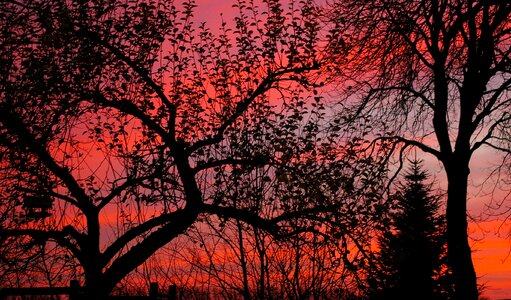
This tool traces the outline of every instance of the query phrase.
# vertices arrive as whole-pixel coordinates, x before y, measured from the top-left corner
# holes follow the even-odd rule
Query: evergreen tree
[[[379,241],[380,251],[379,255],[380,275],[375,278],[370,279],[371,295],[373,299],[446,299],[448,295],[448,273],[445,263],[446,237],[444,233],[444,216],[439,211],[440,196],[432,194],[431,183],[427,182],[429,175],[423,170],[422,161],[413,160],[403,182],[398,185],[398,191],[394,196],[396,208],[391,214],[391,219],[389,228],[383,232]]]

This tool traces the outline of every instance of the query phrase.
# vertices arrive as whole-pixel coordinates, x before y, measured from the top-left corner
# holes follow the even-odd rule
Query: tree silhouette
[[[340,33],[350,37],[345,40],[351,53],[337,60],[345,80],[344,89],[351,111],[351,116],[341,115],[342,120],[349,122],[365,122],[376,140],[395,141],[397,150],[402,156],[411,146],[435,157],[443,165],[447,179],[447,208],[446,212],[449,262],[452,268],[456,289],[456,299],[478,299],[476,278],[467,234],[467,193],[471,159],[478,150],[488,147],[502,153],[504,158],[509,157],[509,129],[511,101],[509,94],[511,87],[510,69],[511,51],[509,46],[511,3],[507,1],[472,0],[468,1],[452,0],[442,1],[428,0],[335,1],[330,12],[336,28]]]
[[[379,261],[382,271],[382,278],[377,278],[376,291],[373,296],[378,299],[440,299],[444,291],[450,291],[448,287],[440,286],[442,281],[440,277],[445,274],[445,251],[446,237],[444,231],[444,215],[439,212],[439,203],[440,197],[432,194],[431,185],[426,182],[428,175],[423,169],[420,161],[414,160],[405,176],[405,182],[398,185],[398,192],[394,195],[396,208],[390,215],[391,224],[379,239]]]
[[[0,130],[0,181],[2,208],[11,208],[1,217],[0,232],[5,251],[19,250],[11,241],[25,245],[58,246],[82,273],[88,298],[105,296],[128,274],[142,264],[163,246],[179,237],[207,216],[215,216],[220,223],[232,218],[281,238],[318,229],[317,222],[330,219],[329,224],[350,224],[344,212],[369,211],[372,206],[354,200],[343,208],[342,199],[322,197],[328,190],[341,194],[376,178],[365,165],[373,166],[375,173],[382,170],[375,158],[354,155],[357,145],[342,147],[333,142],[337,137],[321,134],[319,124],[326,113],[314,88],[321,86],[315,73],[322,65],[322,47],[327,45],[321,39],[316,7],[309,1],[292,2],[285,10],[278,1],[269,0],[260,8],[249,1],[238,1],[239,14],[232,28],[225,23],[214,30],[193,22],[194,1],[185,1],[176,6],[170,1],[38,0],[26,2],[8,0],[0,3],[2,42],[0,48],[1,67]],[[330,178],[319,186],[294,185],[295,179],[315,176],[318,172]],[[272,191],[269,197],[261,197],[262,191]],[[355,192],[349,192],[353,200],[361,197]]]

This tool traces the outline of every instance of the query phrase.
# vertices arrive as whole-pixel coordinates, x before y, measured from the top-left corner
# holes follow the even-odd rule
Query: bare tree
[[[177,7],[172,3],[148,0],[134,1],[88,1],[40,0],[27,2],[11,0],[0,3],[2,18],[0,128],[2,204],[14,207],[0,225],[1,235],[13,238],[18,242],[55,243],[69,252],[80,267],[89,296],[102,296],[111,292],[119,281],[149,258],[159,249],[184,233],[205,215],[214,215],[221,219],[235,219],[278,236],[311,229],[287,226],[286,220],[311,217],[317,218],[336,207],[319,200],[313,204],[289,197],[265,216],[241,195],[234,198],[225,193],[237,181],[247,177],[260,167],[284,169],[305,151],[296,152],[294,141],[315,142],[316,136],[299,134],[303,111],[311,102],[318,106],[319,99],[304,94],[305,87],[311,91],[318,84],[312,75],[321,65],[321,44],[315,6],[308,1],[292,2],[286,9],[276,1],[267,1],[260,9],[251,2],[238,1],[239,13],[232,28],[225,23],[213,31],[204,24],[193,24],[194,1],[185,1]]]
[[[193,242],[181,243],[183,247],[178,249],[164,248],[165,253],[181,263],[172,266],[161,262],[151,265],[151,275],[165,285],[176,285],[180,291],[189,294],[204,294],[211,298],[234,299],[321,299],[328,298],[345,299],[350,295],[355,295],[360,292],[360,285],[363,281],[354,274],[361,269],[361,251],[354,245],[345,245],[333,239],[324,240],[324,236],[317,233],[310,233],[308,237],[303,236],[285,240],[277,239],[266,233],[253,228],[237,227],[243,225],[229,222],[221,232],[217,232],[218,226],[203,228],[195,232],[191,232]],[[148,276],[142,272],[138,276]]]
[[[511,3],[507,1],[472,0],[468,1],[448,0],[444,1],[428,0],[407,1],[393,0],[375,1],[336,1],[332,5],[331,15],[338,31],[349,36],[346,40],[350,53],[347,58],[343,56],[336,61],[351,80],[343,86],[349,93],[352,115],[343,119],[365,121],[375,139],[392,140],[401,145],[400,154],[405,153],[408,148],[415,147],[435,157],[443,165],[448,182],[447,203],[448,259],[454,274],[456,290],[456,299],[477,299],[478,295],[475,272],[471,257],[467,231],[467,193],[470,161],[476,151],[488,146],[508,156],[509,148],[511,70],[510,21]]]

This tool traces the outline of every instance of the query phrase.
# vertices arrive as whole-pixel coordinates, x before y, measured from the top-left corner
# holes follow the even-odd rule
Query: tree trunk
[[[448,260],[453,272],[455,289],[454,299],[461,300],[477,300],[478,296],[476,276],[472,260],[468,237],[467,206],[467,190],[469,170],[469,159],[465,160],[461,160],[454,157],[446,167],[448,182],[447,213],[446,211],[447,230]]]
[[[102,281],[100,276],[96,278],[90,278],[92,277],[87,278],[85,282],[85,287],[83,297],[78,298],[80,299],[91,299],[98,300],[107,299],[111,291],[111,288],[105,286]]]
[[[91,209],[92,210],[86,212],[87,220],[88,234],[82,241],[81,247],[85,260],[81,262],[84,269],[85,281],[85,288],[83,297],[78,298],[80,299],[94,299],[99,300],[107,298],[112,289],[107,286],[103,273],[103,267],[104,265],[101,260],[100,243],[100,235],[99,212]]]
[[[94,300],[106,299],[110,293],[112,289],[112,287],[108,285],[109,281],[106,281],[103,275],[102,271],[100,267],[88,265],[85,269],[84,265],[85,275],[85,280],[84,293],[83,297],[78,299],[96,299]]]

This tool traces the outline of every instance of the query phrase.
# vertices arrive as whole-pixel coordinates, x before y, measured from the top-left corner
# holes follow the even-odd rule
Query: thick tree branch
[[[85,29],[81,29],[75,32],[81,37],[84,37],[101,46],[107,49],[118,58],[127,64],[132,70],[136,72],[145,83],[153,89],[160,99],[169,110],[170,115],[169,128],[170,132],[169,132],[171,140],[175,140],[175,124],[177,111],[176,107],[168,98],[165,94],[162,88],[151,78],[148,70],[144,69],[139,66],[119,49],[109,43],[105,40],[101,38],[98,34],[88,31]]]
[[[267,165],[269,161],[267,157],[263,156],[254,156],[256,157],[243,159],[244,158],[229,158],[210,161],[197,165],[193,170],[194,173],[198,173],[204,170],[220,166],[227,165],[243,165],[258,166],[262,166]]]
[[[331,212],[335,212],[337,207],[322,206],[307,208],[289,212],[285,212],[277,216],[270,218],[264,218],[255,213],[245,209],[241,209],[233,207],[221,206],[210,204],[202,204],[202,211],[204,213],[213,214],[223,218],[235,219],[246,223],[252,226],[266,231],[277,238],[282,238],[285,236],[289,236],[298,232],[310,232],[314,228],[293,228],[292,233],[288,232],[282,232],[283,226],[278,223],[299,218],[304,218],[312,220],[325,221],[325,219],[319,216],[320,213]]]
[[[66,226],[62,231],[52,230],[25,229],[4,229],[0,228],[0,236],[9,237],[14,237],[27,236],[37,241],[46,242],[52,240],[56,242],[61,246],[64,247],[73,253],[78,260],[81,261],[83,257],[81,250],[73,243],[69,239],[65,238],[70,235],[74,238],[77,236],[71,231],[75,229],[70,229],[70,226]]]
[[[106,263],[112,259],[119,251],[129,243],[138,237],[156,228],[165,224],[173,221],[173,219],[177,219],[179,215],[183,213],[183,209],[179,209],[171,213],[161,215],[157,217],[151,219],[137,226],[131,228],[126,232],[116,239],[103,253],[103,262]]]
[[[106,206],[109,203],[116,197],[121,195],[121,193],[127,189],[138,185],[142,185],[144,181],[152,179],[156,177],[159,172],[157,169],[155,172],[149,175],[145,176],[131,178],[127,178],[122,184],[112,189],[108,195],[97,199],[101,202],[97,206],[99,210],[100,210]]]
[[[224,218],[229,218],[239,220],[251,225],[257,228],[262,229],[268,232],[273,235],[276,235],[278,232],[278,222],[274,219],[266,219],[261,217],[257,214],[244,209],[207,204],[202,204],[202,212],[215,215]]]
[[[499,151],[507,154],[511,154],[511,149],[510,149],[507,147],[498,146],[493,144],[486,141],[486,142],[481,143],[488,146],[490,146],[489,147]]]
[[[486,134],[482,139],[475,143],[471,150],[471,153],[473,153],[483,145],[490,145],[492,144],[487,142],[493,137],[493,134],[497,127],[501,125],[510,121],[511,119],[511,115],[509,114],[504,114],[501,118],[493,123],[488,129]],[[491,147],[495,148],[493,145]],[[506,152],[508,151],[503,151]]]
[[[499,99],[503,94],[505,92],[509,90],[511,86],[511,78],[507,80],[496,89],[494,90],[492,95],[484,107],[484,108],[480,113],[476,115],[473,122],[474,126],[479,126],[482,120],[486,117],[496,110],[497,110],[503,106],[511,104],[511,100],[504,101],[496,106],[495,105]]]
[[[419,92],[410,87],[404,86],[394,86],[390,87],[372,88],[373,93],[375,92],[396,91],[400,91],[405,93],[409,93],[417,98],[421,99],[429,108],[434,109],[434,105],[432,101],[428,98],[421,92]]]
[[[62,180],[76,201],[72,202],[71,203],[83,211],[89,211],[94,208],[89,197],[67,168],[61,167],[44,147],[42,143],[35,138],[21,119],[12,111],[3,107],[0,110],[0,114],[3,118],[2,122],[4,127],[12,134],[26,147],[35,155],[39,158],[42,163],[55,175]]]
[[[136,267],[145,261],[159,249],[184,232],[197,220],[198,212],[191,209],[184,209],[171,214],[171,220],[166,220],[166,223],[158,229],[152,232],[139,243],[130,248],[126,253],[115,259],[109,267],[104,271],[103,276],[105,280],[105,286],[111,288]],[[115,247],[110,250],[104,251],[109,253],[103,257],[110,257],[116,253],[115,249],[119,249],[123,243],[118,243]],[[131,236],[135,234],[134,232],[125,240],[131,240]]]
[[[406,145],[407,146],[412,146],[416,147],[425,152],[433,155],[440,160],[441,156],[441,152],[424,144],[424,143],[418,141],[412,140],[399,136],[389,136],[387,137],[380,137],[375,139],[375,142],[381,140],[385,141],[388,140],[394,140],[398,143],[402,143]]]
[[[165,130],[154,120],[147,114],[143,111],[135,104],[130,101],[126,100],[109,100],[103,95],[98,91],[93,94],[84,94],[84,97],[91,99],[94,101],[96,101],[104,107],[114,108],[122,112],[137,118],[139,120],[152,131],[156,132],[169,147],[175,144],[175,142],[166,130]]]
[[[277,82],[282,79],[280,77],[287,74],[300,74],[304,72],[311,71],[319,68],[319,64],[316,63],[311,66],[305,66],[293,68],[287,68],[270,73],[260,82],[255,90],[243,100],[237,103],[236,108],[232,115],[227,118],[215,131],[215,133],[211,136],[202,140],[198,141],[186,148],[186,153],[190,154],[197,150],[197,149],[217,143],[223,140],[225,131],[242,115],[246,112],[252,102],[253,102],[260,96],[272,88],[273,83]]]

